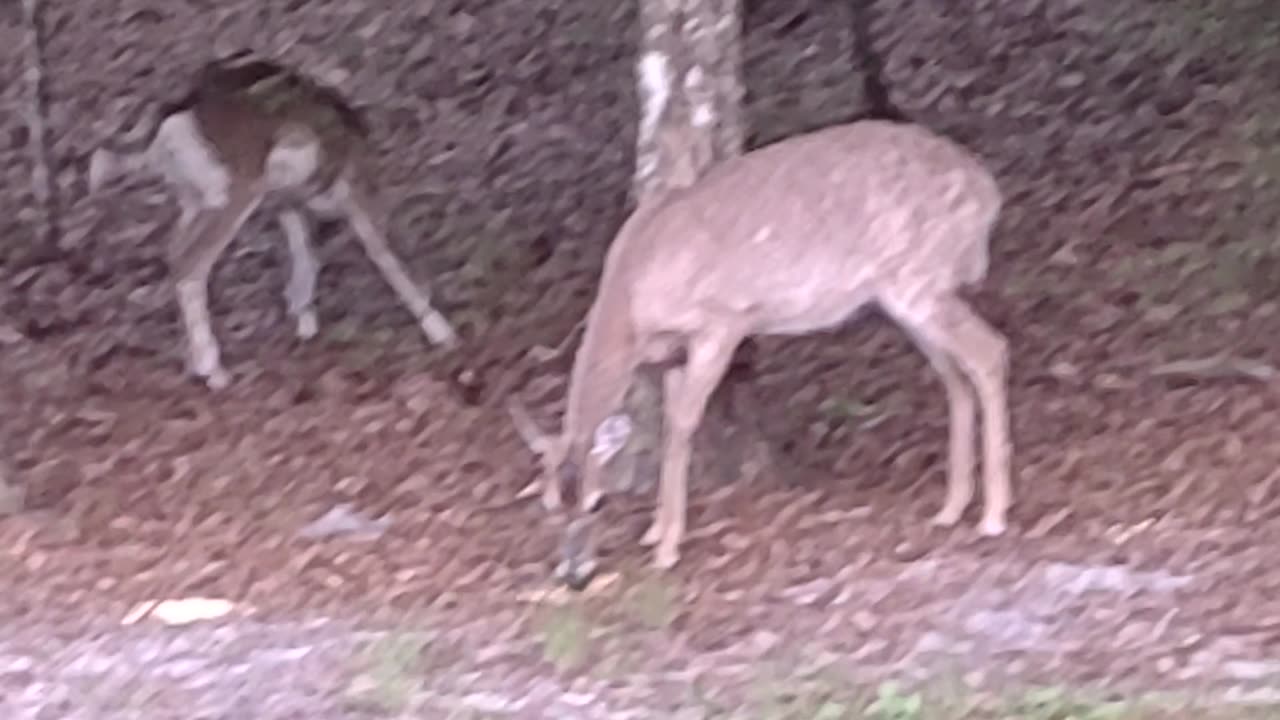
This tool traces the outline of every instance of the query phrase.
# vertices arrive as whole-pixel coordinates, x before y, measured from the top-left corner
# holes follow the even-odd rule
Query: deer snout
[[[572,520],[566,527],[560,550],[560,560],[555,569],[555,579],[575,591],[582,591],[588,586],[598,570],[599,564],[596,558],[593,539],[593,516],[587,515]]]

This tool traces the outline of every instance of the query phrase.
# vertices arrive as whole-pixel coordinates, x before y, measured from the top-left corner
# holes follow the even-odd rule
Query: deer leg
[[[424,333],[432,344],[448,346],[456,344],[457,340],[456,332],[448,321],[431,303],[426,292],[416,285],[402,264],[392,251],[382,226],[381,215],[373,209],[371,200],[351,187],[349,182],[343,181],[338,193],[345,201],[346,213],[366,253],[399,297],[419,322]]]
[[[290,275],[285,291],[285,296],[288,312],[295,320],[297,337],[304,340],[314,337],[318,330],[318,320],[314,304],[314,295],[320,264],[311,243],[310,230],[306,217],[299,210],[291,208],[278,212],[277,220],[286,237],[290,258]]]
[[[543,489],[541,495],[541,502],[544,509],[548,511],[555,511],[562,507],[563,503],[562,494],[560,486],[560,480],[556,475],[548,473],[544,479]]]
[[[659,472],[658,495],[653,522],[642,537],[640,543],[645,546],[656,546],[666,534],[666,528],[670,524],[669,509],[666,502],[667,496],[667,478],[674,477],[669,474],[667,458],[670,456],[674,441],[675,427],[670,415],[678,394],[684,385],[685,371],[683,367],[672,367],[665,371],[663,377],[663,406],[667,411],[662,432],[662,440],[664,447],[662,465]],[[690,434],[690,449],[685,452],[690,456],[682,466],[687,474],[691,455],[692,432]]]
[[[672,567],[679,561],[679,545],[685,532],[687,509],[687,478],[689,470],[692,438],[703,418],[709,397],[727,370],[735,348],[744,336],[728,330],[718,330],[690,340],[685,367],[668,370],[664,377],[665,430],[659,485],[659,494],[654,523],[642,540],[645,544],[655,544],[654,565],[662,570]]]
[[[974,430],[977,410],[973,390],[963,372],[949,355],[926,342],[917,341],[941,379],[947,395],[949,411],[949,455],[946,496],[941,508],[932,520],[933,524],[942,527],[953,527],[961,518],[965,509],[972,500],[974,489],[973,473],[975,460],[974,449]]]
[[[204,380],[210,390],[219,390],[229,385],[230,377],[221,364],[219,347],[212,330],[208,304],[209,277],[214,264],[262,198],[256,193],[245,192],[231,196],[226,205],[216,208],[206,208],[194,212],[184,209],[171,253],[170,261],[175,283],[176,293],[188,340],[188,371]]]
[[[972,382],[981,408],[983,425],[983,474],[984,508],[978,527],[980,533],[987,536],[1001,535],[1007,527],[1007,513],[1012,502],[1011,473],[1012,448],[1007,395],[1008,369],[1008,340],[975,313],[965,301],[953,295],[939,300],[926,313],[911,313],[916,318],[924,318],[911,324],[913,331],[940,352],[947,354]],[[958,428],[952,427],[952,459],[963,459],[963,451],[955,448]],[[952,397],[952,418],[965,409],[963,401],[958,402]],[[948,494],[957,494],[961,491],[953,487]],[[972,437],[963,439],[967,443],[972,442]]]

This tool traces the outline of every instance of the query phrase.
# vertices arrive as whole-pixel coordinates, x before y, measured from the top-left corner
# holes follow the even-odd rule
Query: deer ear
[[[596,428],[590,453],[602,465],[610,461],[626,444],[631,434],[633,425],[628,415],[620,413],[609,417]]]

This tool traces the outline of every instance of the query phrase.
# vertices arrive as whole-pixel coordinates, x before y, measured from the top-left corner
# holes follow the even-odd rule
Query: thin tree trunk
[[[907,115],[894,102],[885,78],[883,58],[875,46],[875,0],[853,0],[850,7],[852,15],[852,31],[854,47],[853,72],[862,74],[862,101],[866,108],[864,117],[899,122],[909,122]]]
[[[36,210],[39,214],[36,244],[50,246],[57,244],[56,216],[54,211],[53,180],[48,155],[48,143],[46,131],[45,68],[41,27],[41,3],[37,0],[22,0],[22,14],[25,34],[24,63],[24,77],[27,93],[26,116],[31,167],[30,182]]]
[[[643,35],[637,73],[642,112],[637,138],[637,163],[633,190],[637,206],[658,200],[666,192],[690,185],[715,163],[743,152],[741,56],[741,0],[641,0],[641,23]],[[626,404],[634,429],[628,451],[620,456],[616,485],[625,489],[650,485],[657,475],[661,423],[660,380],[653,371],[641,371],[628,394]]]

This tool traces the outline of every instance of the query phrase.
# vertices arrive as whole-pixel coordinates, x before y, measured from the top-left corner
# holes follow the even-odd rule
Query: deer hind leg
[[[392,252],[383,227],[383,215],[374,209],[372,199],[357,190],[347,180],[340,180],[336,190],[347,216],[366,253],[401,300],[419,322],[421,328],[430,342],[437,345],[450,346],[457,343],[457,334],[444,315],[433,307],[425,290],[419,288],[411,278],[402,263]]]
[[[672,567],[679,561],[679,546],[685,531],[687,519],[687,480],[691,456],[692,438],[703,418],[709,398],[728,368],[735,348],[742,338],[740,333],[717,329],[690,340],[685,367],[666,370],[664,378],[665,427],[657,506],[653,523],[641,541],[644,545],[656,545],[654,552],[654,565],[662,570]]]
[[[295,319],[297,337],[304,340],[314,337],[318,331],[318,319],[314,305],[314,296],[320,264],[312,246],[310,228],[305,215],[297,209],[291,208],[278,212],[277,220],[286,237],[290,259],[290,275],[284,292],[288,313]]]
[[[923,341],[917,341],[941,379],[947,395],[949,411],[949,455],[946,496],[941,508],[932,520],[933,524],[943,527],[952,527],[960,520],[974,493],[974,434],[977,409],[973,389],[957,363],[946,353]]]
[[[918,310],[893,312],[935,354],[948,356],[947,363],[954,363],[971,381],[982,411],[983,431],[983,474],[984,508],[978,527],[980,534],[996,537],[1006,531],[1008,510],[1012,502],[1011,475],[1012,445],[1010,435],[1007,393],[1008,371],[1008,342],[999,332],[978,316],[966,302],[952,294],[935,300],[923,313]],[[968,410],[969,422],[961,423],[972,400],[962,399],[967,392],[959,390],[958,373],[939,369],[949,393],[952,419],[951,438],[952,474],[949,478],[948,498],[938,519],[948,520],[944,513],[963,497],[972,495],[971,480],[964,480],[967,473],[955,474],[972,450],[965,447],[972,443],[972,411]],[[967,424],[970,430],[964,433],[961,424]]]
[[[230,377],[221,364],[219,346],[212,330],[208,304],[209,277],[213,266],[262,198],[255,192],[245,191],[231,195],[224,206],[194,211],[184,207],[171,253],[171,264],[178,302],[188,341],[188,371],[204,380],[210,390],[219,390],[229,385]]]

